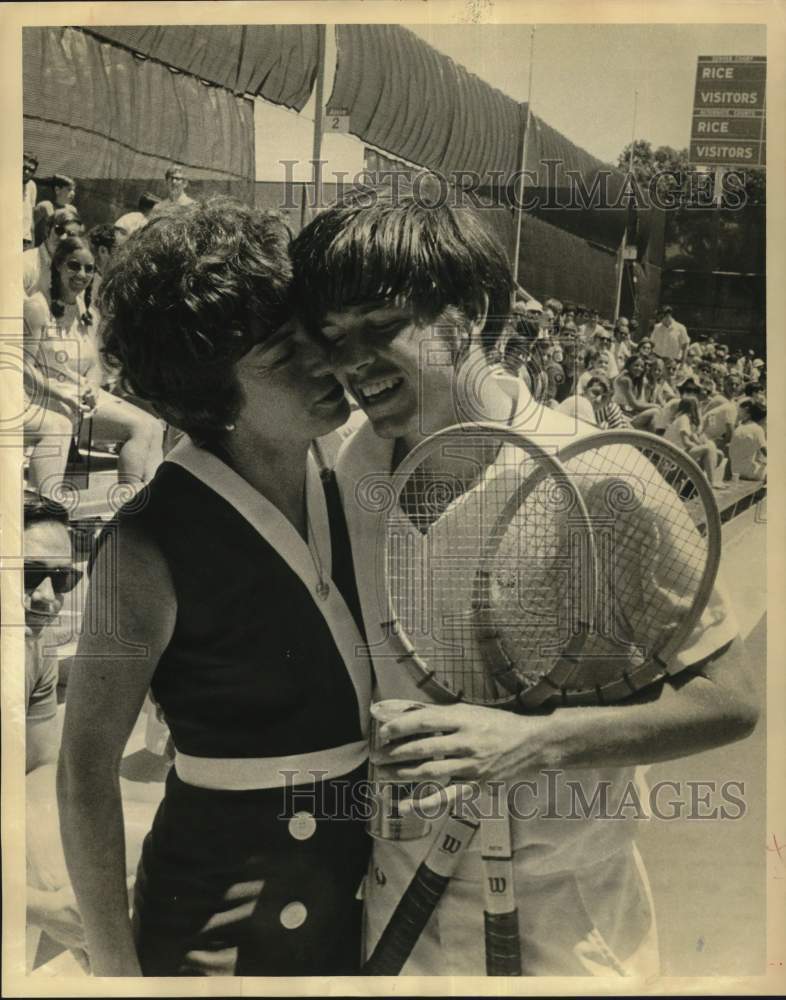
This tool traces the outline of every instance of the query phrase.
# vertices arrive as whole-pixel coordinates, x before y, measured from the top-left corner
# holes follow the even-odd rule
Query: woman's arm
[[[133,942],[126,887],[125,842],[118,770],[126,743],[143,704],[154,670],[171,637],[176,613],[175,595],[168,568],[159,550],[140,530],[123,524],[117,533],[117,556],[110,555],[112,536],[103,543],[93,569],[85,608],[94,610],[93,621],[86,621],[74,666],[69,677],[66,711],[58,773],[58,796],[63,844],[70,877],[81,912],[92,970],[95,975],[134,976],[142,975]],[[106,619],[107,607],[116,609],[112,620]]]

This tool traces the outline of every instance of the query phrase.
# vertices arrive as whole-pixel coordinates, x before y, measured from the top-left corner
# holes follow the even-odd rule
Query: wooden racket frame
[[[524,684],[510,676],[511,663],[498,642],[497,630],[489,614],[486,566],[498,548],[502,535],[501,531],[534,488],[551,475],[570,496],[571,517],[576,527],[584,530],[586,540],[584,578],[592,582],[583,605],[588,627],[593,620],[596,585],[596,557],[590,519],[584,500],[561,461],[526,435],[505,425],[489,422],[452,425],[437,432],[418,444],[406,457],[393,474],[393,488],[379,516],[378,538],[382,540],[385,558],[377,560],[377,585],[388,613],[388,620],[382,623],[382,629],[400,664],[406,667],[419,689],[435,703],[448,704],[461,701],[514,711],[523,707]],[[479,638],[488,675],[506,691],[497,700],[471,702],[462,691],[452,691],[441,682],[414,648],[394,610],[387,570],[388,527],[391,515],[397,510],[402,491],[412,472],[441,445],[452,440],[465,442],[477,437],[479,445],[491,441],[513,445],[538,463],[510,498],[484,546],[473,583],[473,609],[482,627]],[[561,655],[566,658],[565,671],[572,671],[587,634],[585,629],[574,635]]]
[[[698,522],[697,528],[707,539],[708,559],[690,609],[662,647],[638,666],[625,671],[616,680],[589,688],[570,688],[571,665],[563,660],[537,685],[521,696],[522,707],[529,708],[551,704],[576,705],[608,704],[622,700],[670,674],[669,661],[689,636],[706,607],[717,577],[721,556],[721,518],[712,487],[696,462],[686,453],[658,435],[636,430],[604,430],[572,442],[558,452],[560,461],[566,463],[588,451],[618,445],[649,449],[666,458],[691,481],[703,506],[704,520]]]

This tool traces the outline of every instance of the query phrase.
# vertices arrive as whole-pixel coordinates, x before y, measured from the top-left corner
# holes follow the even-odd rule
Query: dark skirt
[[[362,817],[353,807],[355,790],[363,785],[368,772],[365,765],[343,778],[295,788],[243,792],[206,790],[183,783],[172,769],[167,780],[166,793],[143,847],[135,891],[134,926],[140,963],[145,976],[230,975],[287,976],[357,975],[361,952],[361,906],[358,890],[369,861],[370,843]]]

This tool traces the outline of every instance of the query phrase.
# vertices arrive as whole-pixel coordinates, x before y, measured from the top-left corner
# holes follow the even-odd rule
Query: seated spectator
[[[48,628],[57,618],[64,602],[64,596],[76,586],[82,574],[74,568],[67,510],[31,491],[26,491],[24,499],[24,528],[25,694],[26,820],[27,856],[27,930],[45,931],[51,939],[71,950],[86,972],[88,968],[82,924],[68,876],[58,826],[55,784],[59,739],[57,708],[58,665],[48,646],[52,642],[47,637]]]
[[[591,375],[584,388],[583,394],[592,404],[595,424],[601,429],[609,429],[630,428],[631,424],[618,405],[612,398],[612,386],[610,380],[605,375],[599,373]]]
[[[706,402],[703,412],[704,431],[708,439],[714,442],[719,450],[727,455],[733,432],[738,420],[738,410],[736,400],[741,390],[741,383],[737,375],[729,374],[723,382],[723,393],[715,395]]]
[[[757,402],[766,406],[766,393],[760,381],[751,381],[744,384],[743,394],[746,398]]]
[[[631,341],[629,322],[626,317],[622,316],[615,323],[613,332],[614,340],[614,356],[618,373],[623,369],[628,357],[634,352],[634,346]]]
[[[637,349],[638,353],[645,362],[654,352],[652,339],[649,337],[644,337],[638,342]]]
[[[96,434],[121,443],[118,459],[118,481],[141,485],[151,479],[162,458],[162,427],[158,420],[102,388],[104,376],[99,357],[94,318],[91,308],[91,285],[95,269],[93,254],[88,241],[75,237],[69,237],[59,243],[52,262],[50,299],[39,292],[24,301],[25,332],[29,336],[39,376],[46,388],[41,406],[71,419],[73,432],[77,435],[82,414],[92,417],[92,431]],[[45,492],[52,492],[59,483],[45,480],[36,484]],[[55,393],[49,391],[49,386],[55,387]],[[64,406],[62,396],[69,398]]]
[[[34,179],[38,166],[38,159],[31,154],[24,152],[23,157],[23,251],[31,248],[35,245],[34,222],[34,213],[37,197],[37,186]]]
[[[677,398],[678,393],[667,383],[665,375],[665,362],[660,358],[653,355],[648,360],[645,366],[645,399],[661,408],[673,399]]]
[[[634,428],[650,431],[654,430],[654,422],[661,407],[645,399],[648,386],[645,374],[645,359],[637,353],[628,358],[624,370],[614,381],[614,400],[631,423]]]
[[[544,368],[547,379],[547,386],[546,399],[549,405],[554,406],[560,398],[565,398],[561,395],[566,379],[565,370],[563,366],[564,354],[560,344],[556,343],[551,346],[546,356]]]
[[[765,404],[752,399],[740,404],[740,423],[733,432],[729,448],[729,453],[732,475],[737,476],[742,480],[759,481],[766,479],[767,457],[766,436],[762,425],[766,419],[767,412]]]
[[[586,351],[584,357],[584,371],[579,375],[575,390],[575,394],[583,394],[585,388],[589,380],[593,375],[600,374],[609,376],[610,351],[596,348]]]
[[[38,246],[24,251],[22,256],[23,268],[23,287],[25,296],[30,296],[39,291],[48,297],[51,281],[51,261],[59,242],[66,237],[81,236],[84,228],[74,208],[65,208],[57,211],[47,218],[45,240]]]
[[[126,232],[115,225],[105,224],[100,224],[93,227],[88,234],[88,238],[95,262],[95,273],[91,290],[91,295],[93,302],[97,302],[99,295],[100,283],[107,270],[116,251],[124,243],[127,238]],[[96,322],[96,330],[100,324]]]
[[[706,439],[702,431],[702,422],[697,398],[693,395],[684,395],[677,405],[674,418],[665,429],[664,438],[683,450],[700,465],[710,483],[718,490],[724,487],[715,483],[715,471],[718,464],[717,450],[714,444]]]
[[[613,327],[609,321],[606,320],[596,328],[593,340],[593,347],[599,351],[605,352],[607,356],[606,371],[610,379],[614,379],[619,373],[619,369],[616,362],[614,347]]]
[[[34,220],[36,236],[36,244],[40,244],[45,237],[47,229],[47,220],[61,208],[71,208],[76,211],[75,201],[76,197],[76,183],[73,178],[56,173],[51,179],[51,183],[53,191],[53,200],[41,200],[34,208]]]

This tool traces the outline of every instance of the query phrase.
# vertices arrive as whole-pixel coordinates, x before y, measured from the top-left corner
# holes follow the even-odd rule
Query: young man
[[[165,178],[168,194],[167,198],[158,203],[153,210],[153,214],[174,206],[181,207],[193,204],[194,200],[185,193],[189,182],[183,167],[174,164],[166,170]]]
[[[671,306],[663,306],[661,322],[657,323],[652,333],[652,338],[654,351],[662,360],[673,359],[684,363],[686,354],[690,341],[687,331],[684,325],[673,319]]]
[[[509,424],[555,450],[591,429],[534,402],[521,381],[500,377],[489,360],[506,321],[513,284],[504,255],[470,209],[426,208],[409,198],[394,204],[380,198],[372,207],[339,206],[318,216],[294,242],[297,296],[329,346],[332,367],[369,419],[344,446],[336,466],[350,530],[368,643],[374,662],[378,698],[423,698],[423,693],[387,652],[383,624],[389,616],[376,586],[377,513],[368,510],[357,484],[372,474],[391,477],[406,454],[425,437],[460,420],[490,420]],[[570,772],[590,797],[604,780],[618,793],[632,780],[637,765],[681,756],[748,735],[756,720],[738,650],[735,623],[717,592],[706,617],[676,661],[689,669],[655,691],[612,707],[558,708],[550,714],[516,715],[466,704],[431,706],[406,713],[383,728],[382,738],[411,740],[384,755],[391,779],[403,781],[457,780],[530,782],[537,803],[556,809],[561,820],[542,814],[512,821],[516,889],[519,894],[524,974],[614,975],[655,973],[658,967],[657,938],[648,886],[634,843],[634,822],[565,818],[564,788],[550,794],[548,772]],[[404,975],[484,974],[482,869],[478,843],[470,848],[404,969]],[[366,894],[367,949],[370,953],[429,846],[430,838],[408,842],[376,841]]]

